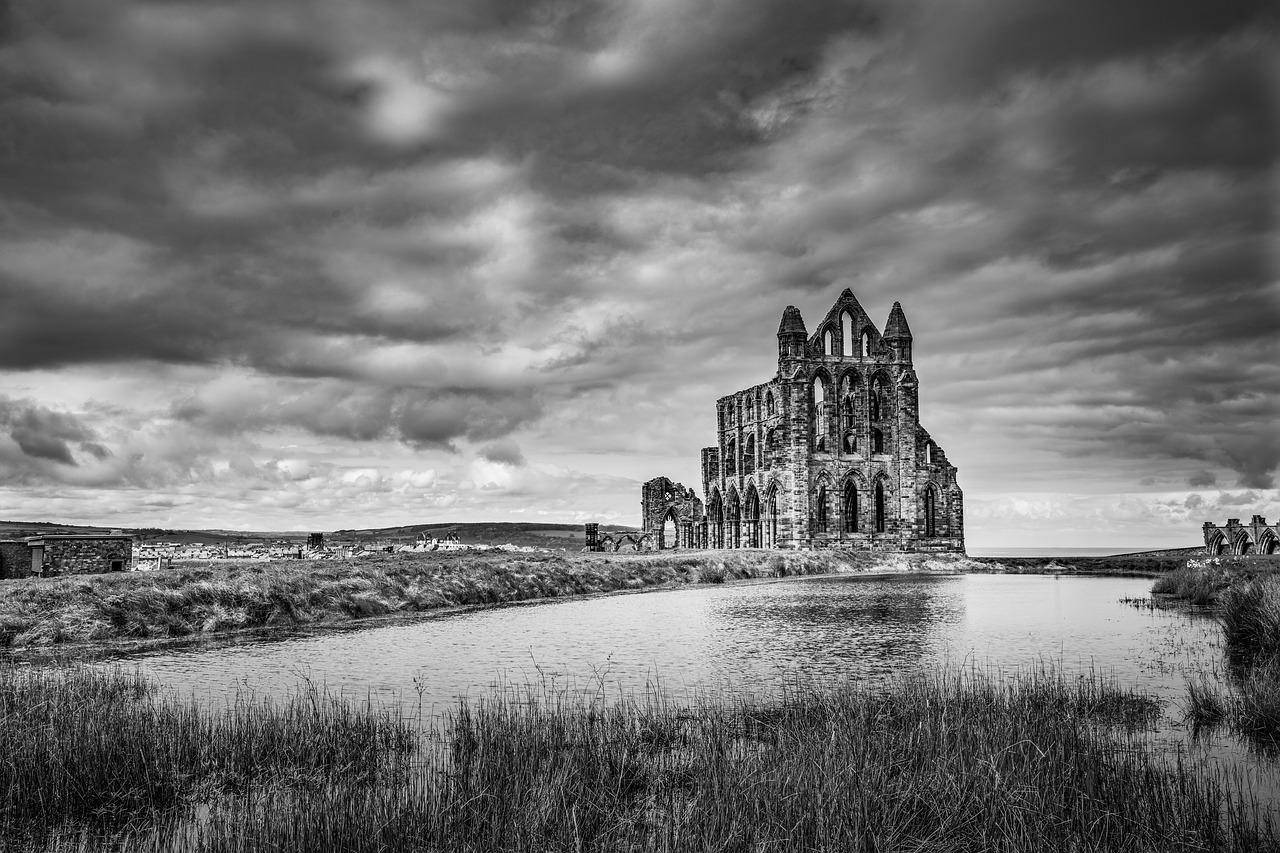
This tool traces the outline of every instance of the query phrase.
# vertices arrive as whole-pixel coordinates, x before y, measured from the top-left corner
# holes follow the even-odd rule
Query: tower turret
[[[780,366],[785,361],[802,358],[805,352],[805,346],[808,335],[803,319],[798,309],[794,306],[787,306],[783,313],[778,332],[779,350],[778,348]]]
[[[891,310],[882,339],[889,347],[893,355],[893,360],[910,364],[912,360],[912,335],[900,303],[895,301]]]

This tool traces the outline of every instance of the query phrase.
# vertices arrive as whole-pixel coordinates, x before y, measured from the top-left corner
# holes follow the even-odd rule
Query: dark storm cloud
[[[479,450],[480,457],[489,461],[502,463],[518,467],[525,466],[527,462],[519,446],[515,442],[508,440],[503,440],[486,445]]]
[[[281,386],[270,382],[216,382],[174,405],[172,416],[211,433],[230,436],[280,428],[299,429],[315,435],[358,441],[394,439],[418,448],[456,449],[455,442],[462,438],[474,442],[493,441],[536,419],[542,412],[541,404],[531,391],[495,392],[455,389],[427,392],[416,389],[380,389],[347,382],[293,382],[300,387]],[[500,449],[509,446],[498,442],[492,446]]]
[[[921,28],[921,53],[931,70],[930,83],[949,94],[987,94],[1014,74],[1049,74],[1064,69],[1166,53],[1171,49],[1186,49],[1201,46],[1255,25],[1262,26],[1275,20],[1274,9],[1262,0],[1129,0],[1123,3],[1093,0],[1065,3],[1054,0],[982,0],[965,4],[934,3],[934,13]]]
[[[98,435],[78,418],[67,413],[54,411],[27,400],[11,400],[0,396],[0,430],[5,430],[21,452],[31,460],[43,460],[69,466],[78,465],[73,448],[100,460],[110,455],[109,451],[96,441]]]
[[[63,1],[14,3],[0,59],[0,167],[7,255],[67,255],[54,270],[0,264],[0,287],[12,307],[0,338],[0,365],[19,368],[135,359],[203,363],[229,359],[274,371],[308,373],[298,362],[310,339],[349,336],[416,342],[451,340],[469,331],[494,332],[511,319],[510,296],[468,283],[469,272],[487,261],[486,236],[448,235],[453,225],[519,186],[499,185],[488,192],[414,174],[465,157],[535,158],[521,181],[553,193],[591,172],[695,172],[760,139],[743,117],[744,103],[812,67],[827,36],[870,21],[861,4],[756,2],[708,15],[674,7],[645,15],[608,4],[375,4],[357,19],[337,4],[151,4]],[[575,257],[582,214],[567,210],[561,238],[553,207],[542,263],[510,287],[534,296],[523,304],[555,311],[546,284],[560,280],[565,296],[576,291],[560,262]],[[448,116],[417,145],[396,145],[378,137],[380,110],[412,140],[416,99],[429,97],[418,67],[424,50],[431,60],[458,65],[445,94]],[[433,311],[370,312],[363,303],[369,281],[331,255],[378,258],[362,271],[407,279],[412,290],[431,299]],[[596,75],[586,59],[617,41],[618,60]],[[441,33],[490,40],[471,56]],[[337,176],[347,180],[326,197],[322,186]],[[325,376],[339,368],[322,364],[310,370]],[[682,34],[667,14],[691,25]]]
[[[541,414],[541,405],[532,394],[515,392],[498,394],[446,392],[408,399],[396,414],[396,426],[400,439],[411,445],[424,448],[434,447],[452,449],[456,440],[462,437],[474,442],[490,441],[506,435],[517,428],[534,420]]]

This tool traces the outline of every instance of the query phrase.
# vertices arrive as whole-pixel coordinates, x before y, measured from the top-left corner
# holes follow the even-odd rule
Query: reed
[[[125,639],[172,639],[264,627],[326,624],[461,606],[480,606],[545,598],[754,578],[865,571],[956,570],[966,562],[958,557],[834,552],[732,551],[605,554],[526,553],[438,554],[384,554],[347,561],[289,561],[172,568],[153,572],[0,581],[0,646],[40,646]]]
[[[339,700],[314,685],[306,685],[280,703],[244,696],[218,713],[159,693],[137,675],[78,666],[52,669],[21,668],[7,663],[0,667],[0,826],[0,839],[45,837],[65,826],[108,835],[135,822],[154,819],[178,807],[259,786],[287,787],[341,778],[344,784],[360,784],[393,771],[418,743],[413,727],[393,713]]]
[[[436,745],[383,773],[387,755],[374,748],[337,756],[351,721],[364,718],[379,732],[376,710],[364,706],[334,717],[304,737],[271,738],[264,730],[288,725],[260,704],[228,709],[221,725],[274,747],[233,749],[238,772],[263,780],[256,785],[201,787],[220,767],[210,759],[191,761],[174,748],[155,752],[148,773],[133,772],[134,783],[183,771],[183,797],[168,798],[121,831],[85,832],[70,824],[40,835],[35,850],[243,851],[254,850],[434,851],[977,850],[1258,850],[1280,843],[1271,820],[1238,790],[1179,761],[1170,763],[1145,749],[1142,732],[1159,713],[1158,701],[1093,676],[1073,678],[1042,670],[1005,678],[982,672],[948,670],[903,676],[890,684],[791,682],[769,695],[703,694],[677,698],[658,689],[630,696],[585,695],[545,684],[502,689],[423,726],[421,743]],[[294,785],[280,769],[298,765],[323,770]],[[190,727],[216,753],[212,722]],[[88,690],[83,674],[41,676],[47,685],[61,676]],[[396,756],[411,755],[397,735],[387,742]],[[175,728],[156,731],[157,741],[183,740]],[[132,698],[121,706],[143,708],[150,701]],[[235,729],[225,717],[255,721]],[[85,721],[102,718],[82,706]],[[327,757],[303,760],[313,748]],[[282,745],[297,740],[298,755]]]
[[[1190,560],[1153,581],[1152,593],[1168,595],[1198,605],[1207,605],[1216,603],[1220,595],[1232,583],[1232,572],[1218,560]]]
[[[1280,655],[1280,576],[1266,575],[1232,585],[1223,593],[1221,603],[1221,618],[1225,640],[1229,648],[1246,656],[1274,657]]]

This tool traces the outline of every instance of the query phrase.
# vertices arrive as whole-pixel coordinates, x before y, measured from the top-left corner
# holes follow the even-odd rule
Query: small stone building
[[[1225,525],[1218,526],[1206,521],[1202,529],[1206,551],[1211,557],[1226,554],[1239,555],[1262,554],[1275,554],[1280,552],[1280,525],[1268,524],[1266,518],[1260,515],[1254,515],[1249,524],[1241,524],[1240,519],[1229,519]]]
[[[717,400],[717,443],[700,454],[706,513],[689,523],[701,508],[691,491],[660,477],[643,485],[644,534],[655,535],[665,525],[677,529],[675,544],[660,538],[664,546],[724,548],[834,548],[897,551],[964,552],[963,499],[955,467],[919,419],[919,382],[912,363],[913,338],[900,303],[895,302],[882,333],[849,290],[845,289],[811,334],[795,306],[785,308],[777,335],[778,367],[774,378]]]
[[[92,574],[130,571],[133,567],[133,537],[125,534],[50,534],[18,540],[0,540],[0,578],[19,578],[37,574],[47,576],[74,574]]]

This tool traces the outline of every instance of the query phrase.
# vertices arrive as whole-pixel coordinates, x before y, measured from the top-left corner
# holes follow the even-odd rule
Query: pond
[[[1008,672],[1048,665],[1070,673],[1096,670],[1164,699],[1164,717],[1154,737],[1162,746],[1242,771],[1271,799],[1277,789],[1274,762],[1224,735],[1192,739],[1181,719],[1187,681],[1204,673],[1221,678],[1223,654],[1219,627],[1213,619],[1191,613],[1137,608],[1121,600],[1149,597],[1150,579],[1074,576],[971,574],[953,575],[833,576],[688,588],[487,609],[369,627],[285,635],[114,655],[107,662],[135,665],[163,685],[217,704],[237,695],[264,695],[295,689],[304,678],[354,698],[401,702],[430,714],[453,705],[459,696],[480,697],[495,683],[520,684],[543,681],[582,690],[635,691],[656,683],[675,693],[703,688],[762,691],[798,674],[882,679],[899,672],[942,664]]]

